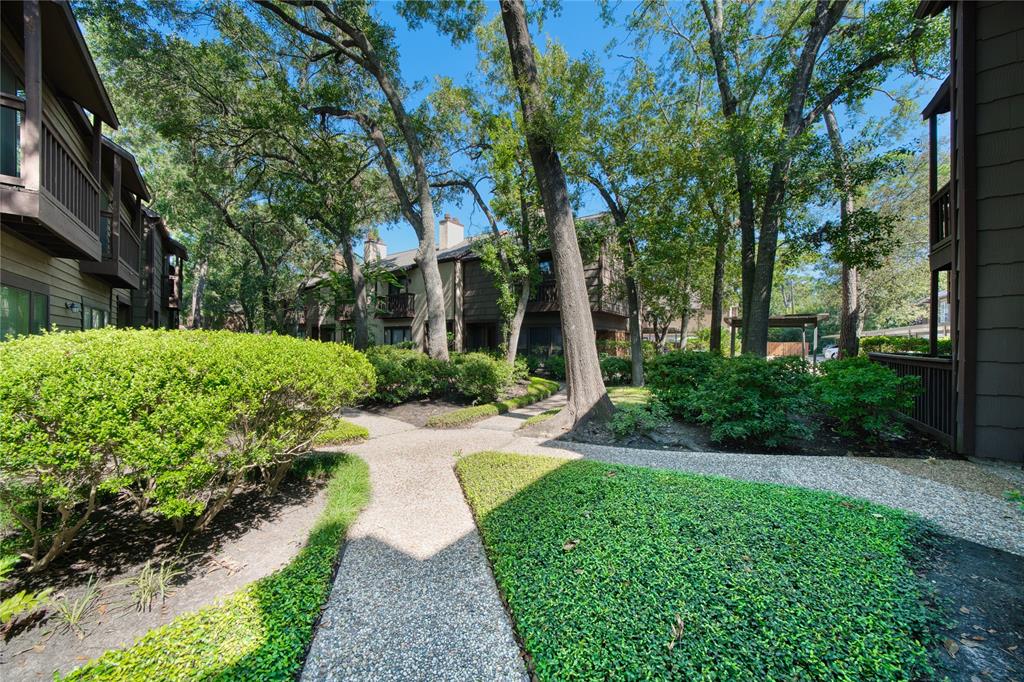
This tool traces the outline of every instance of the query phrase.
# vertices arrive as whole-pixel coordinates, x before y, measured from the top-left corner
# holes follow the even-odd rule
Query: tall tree
[[[607,417],[613,409],[604,386],[596,348],[589,298],[565,173],[557,150],[553,145],[549,107],[540,83],[523,0],[501,0],[501,13],[524,120],[527,143],[543,204],[557,280],[568,391],[567,405],[553,420],[552,427],[573,428],[589,419]]]

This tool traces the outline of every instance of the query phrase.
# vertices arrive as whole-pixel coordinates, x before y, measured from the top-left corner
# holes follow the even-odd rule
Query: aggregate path
[[[345,417],[370,429],[370,440],[344,449],[363,458],[369,466],[372,489],[371,501],[351,528],[332,591],[316,632],[301,680],[526,680],[527,675],[508,615],[504,610],[471,514],[453,470],[457,457],[482,450],[497,450],[663,468],[832,491],[911,511],[935,522],[947,534],[1024,556],[1024,516],[1009,503],[989,495],[914,476],[866,459],[645,450],[554,441],[521,435],[509,427],[555,404],[510,412],[503,421],[487,420],[467,429],[436,430],[421,428],[383,416],[351,411]]]

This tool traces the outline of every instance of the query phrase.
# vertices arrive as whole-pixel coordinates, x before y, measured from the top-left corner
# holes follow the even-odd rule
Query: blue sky
[[[424,90],[429,90],[438,77],[451,77],[456,83],[464,82],[476,69],[476,48],[472,42],[457,47],[428,24],[414,31],[408,28],[391,3],[381,1],[376,8],[377,14],[395,28],[403,80],[407,83],[422,82]],[[589,0],[564,0],[559,15],[546,17],[541,31],[532,35],[536,44],[543,45],[549,38],[562,44],[570,56],[579,58],[588,53],[595,55],[611,77],[628,64],[624,54],[634,54],[627,31],[620,23],[607,27],[600,17],[598,4]],[[460,203],[449,203],[435,207],[437,214],[450,213],[466,225],[468,234],[484,231],[487,227],[483,215],[467,200]],[[411,227],[403,222],[383,228],[382,236],[391,252],[415,248],[416,240]],[[911,83],[919,89],[917,112],[923,107],[940,83],[936,82]],[[870,100],[865,108],[867,114],[883,114],[891,104],[887,96],[880,94]],[[894,146],[911,144],[926,132],[923,122],[916,126],[911,124],[904,139],[892,141]],[[589,213],[604,210],[598,196],[584,197],[583,213]],[[631,2],[623,1],[617,10],[616,17],[621,18],[630,10]],[[491,17],[498,12],[497,3],[489,3]],[[605,47],[614,40],[618,45],[609,53]],[[900,81],[894,81],[891,86],[903,85]],[[656,58],[657,53],[647,57]]]

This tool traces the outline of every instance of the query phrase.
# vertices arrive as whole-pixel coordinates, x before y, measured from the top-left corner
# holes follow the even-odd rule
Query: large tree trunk
[[[533,53],[533,44],[528,29],[525,9],[522,0],[501,0],[501,13],[525,123],[527,143],[543,203],[546,224],[551,244],[558,291],[568,391],[567,405],[552,421],[551,428],[567,429],[575,427],[592,418],[606,418],[613,410],[602,380],[585,277],[564,170],[557,152],[542,130],[548,110],[541,88]]]
[[[860,323],[858,270],[854,267],[850,267],[844,263],[841,269],[841,295],[840,332],[838,352],[840,358],[853,357],[859,353],[859,333]],[[840,176],[840,207],[841,223],[848,229],[848,224],[854,209],[854,200],[847,156],[840,129],[832,107],[828,105],[824,112],[824,118],[832,149]]]
[[[208,261],[204,259],[199,261],[194,272],[194,283],[192,293],[190,316],[188,325],[190,329],[199,329],[203,328],[203,318],[202,309],[203,301],[208,275]]]
[[[716,247],[711,304],[711,320],[709,348],[711,352],[721,353],[721,344],[723,313],[723,306],[725,275],[725,263],[726,249],[730,232],[725,226],[720,224],[716,240]]]
[[[687,329],[691,314],[690,307],[688,304],[683,310],[680,321],[680,350],[686,350],[688,343]]]
[[[342,246],[343,257],[353,283],[354,303],[353,310],[354,332],[354,347],[359,350],[365,350],[368,346],[368,298],[366,288],[366,281],[361,268],[353,253],[351,239],[342,239]]]
[[[509,322],[508,328],[506,360],[510,363],[514,363],[517,353],[518,342],[521,332],[522,324],[525,316],[531,288],[530,280],[526,278],[521,285],[519,298],[517,302],[517,306],[512,318]]]

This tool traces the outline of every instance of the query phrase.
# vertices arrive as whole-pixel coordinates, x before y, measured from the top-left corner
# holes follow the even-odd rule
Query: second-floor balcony
[[[139,268],[141,247],[139,238],[125,221],[121,221],[118,232],[113,232],[110,220],[105,217],[100,221],[100,241],[103,246],[99,262],[80,261],[80,272],[92,275],[107,282],[114,287],[137,289],[140,284]]]
[[[392,318],[399,318],[414,317],[415,313],[415,294],[411,293],[397,293],[383,296],[378,299],[378,312],[381,317]]]
[[[952,260],[952,229],[953,219],[950,192],[950,183],[948,182],[930,197],[930,208],[929,212],[930,220],[930,259],[932,270],[936,270],[948,267]]]

